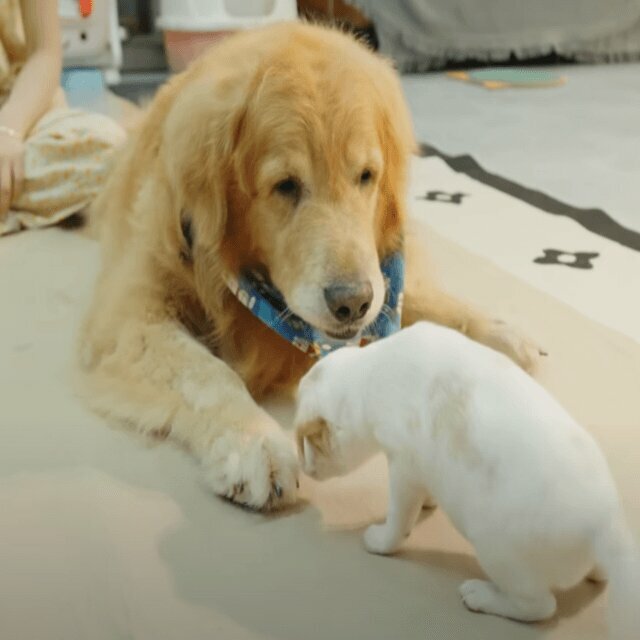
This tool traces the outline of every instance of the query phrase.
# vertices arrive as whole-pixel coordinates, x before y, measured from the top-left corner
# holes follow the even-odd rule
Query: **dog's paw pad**
[[[298,484],[298,463],[292,442],[283,434],[273,433],[267,435],[225,434],[215,441],[208,456],[203,462],[204,481],[215,493],[238,504],[254,510],[274,510],[293,503],[296,499]]]

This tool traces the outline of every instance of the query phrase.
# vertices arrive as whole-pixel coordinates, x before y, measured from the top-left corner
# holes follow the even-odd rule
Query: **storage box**
[[[160,15],[156,23],[159,28],[163,30],[165,46],[168,62],[172,70],[181,71],[196,57],[209,47],[235,31],[280,21],[295,20],[297,16],[297,5],[295,0],[160,0]]]

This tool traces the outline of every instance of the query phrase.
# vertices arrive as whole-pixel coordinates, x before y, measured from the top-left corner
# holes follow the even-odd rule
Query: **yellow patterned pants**
[[[116,122],[104,115],[66,108],[59,108],[48,112],[36,125],[25,142],[24,186],[21,195],[13,202],[5,219],[0,221],[0,236],[27,228],[42,227],[55,224],[85,208],[97,194],[105,179],[110,158],[115,148],[124,142],[126,135],[124,131]]]

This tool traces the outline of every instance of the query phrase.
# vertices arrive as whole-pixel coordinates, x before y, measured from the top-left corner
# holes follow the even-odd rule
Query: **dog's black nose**
[[[370,308],[373,297],[373,291],[370,281],[364,282],[356,282],[336,283],[324,289],[324,296],[328,307],[334,317],[339,321],[346,324],[363,318]]]

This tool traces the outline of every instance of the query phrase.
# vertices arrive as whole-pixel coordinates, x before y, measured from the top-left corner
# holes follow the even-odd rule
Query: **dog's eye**
[[[373,174],[371,170],[369,169],[364,169],[360,175],[359,180],[359,181],[361,185],[367,185],[372,182],[373,178]]]
[[[283,196],[298,201],[302,191],[301,183],[297,179],[289,177],[279,182],[275,185],[274,190],[279,194]]]

